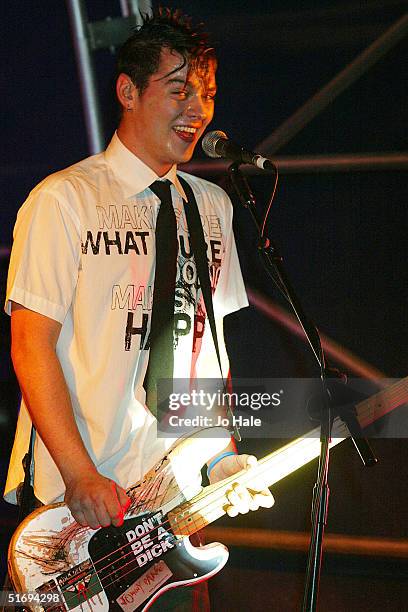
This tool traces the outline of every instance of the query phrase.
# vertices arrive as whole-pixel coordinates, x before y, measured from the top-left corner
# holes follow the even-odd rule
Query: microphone
[[[202,148],[205,154],[212,158],[226,158],[238,163],[250,164],[264,170],[275,170],[273,163],[268,159],[254,152],[248,151],[239,145],[228,139],[227,135],[223,132],[219,130],[215,130],[207,133],[202,140]]]

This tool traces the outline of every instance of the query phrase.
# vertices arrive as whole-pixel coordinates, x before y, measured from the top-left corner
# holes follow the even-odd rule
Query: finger
[[[82,526],[88,526],[88,523],[84,513],[84,509],[78,501],[72,503],[66,494],[64,500],[70,510],[72,515],[76,522],[77,522]]]
[[[238,509],[234,506],[227,506],[225,509],[226,513],[231,517],[236,517],[239,513]]]
[[[267,490],[269,491],[266,478],[261,474],[257,474],[256,471],[251,479],[250,484],[250,490],[253,494],[253,492],[263,492]],[[247,456],[247,463],[246,467],[248,470],[253,469],[257,466],[258,462],[257,458],[254,456]]]
[[[254,491],[258,492],[266,488],[266,483],[260,475],[251,478],[251,485],[250,490],[252,494]],[[245,465],[245,469],[249,470],[253,470],[257,466],[258,462],[257,458],[252,455],[246,455],[245,458],[246,462]],[[251,510],[256,510],[259,506],[255,508],[255,502],[253,505],[254,507],[251,507]]]
[[[85,516],[82,510],[79,509],[74,511],[71,508],[71,512],[73,517],[77,523],[84,527],[88,526]]]
[[[238,512],[244,514],[248,512],[250,508],[250,504],[251,498],[250,494],[247,489],[239,485],[235,485],[231,490],[227,492],[226,496],[231,505],[235,506],[237,508]]]
[[[123,525],[124,521],[124,510],[121,506],[120,509],[118,513],[112,520],[112,525],[116,527],[119,527]]]
[[[239,497],[241,501],[241,507],[238,508],[241,513],[245,513],[250,510],[255,511],[259,509],[259,502],[251,490],[241,485],[235,485],[235,492],[238,493]]]
[[[88,508],[83,507],[83,512],[85,520],[87,525],[93,529],[97,529],[100,528],[100,523],[98,520],[94,510],[93,507],[86,507]]]
[[[109,524],[117,526],[123,522],[123,511],[120,505],[116,489],[116,483],[113,481],[109,481],[104,493],[103,502],[104,500],[104,506],[109,517]]]
[[[247,488],[237,483],[234,483],[231,489],[226,493],[227,497],[231,503],[238,504],[248,505],[251,497],[249,492]]]
[[[251,511],[255,511],[259,509],[260,505],[256,496],[251,495],[251,498],[249,504],[249,508]]]
[[[270,508],[274,505],[275,501],[275,500],[269,489],[263,489],[265,490],[259,492],[253,493],[253,500],[257,503],[259,508],[260,507]]]
[[[123,525],[124,521],[124,517],[128,508],[129,508],[131,502],[130,498],[126,495],[126,491],[120,487],[116,482],[115,484],[115,489],[119,505],[120,505],[120,510],[116,517],[113,521],[113,525],[118,527]]]
[[[107,511],[104,503],[100,502],[99,504],[95,505],[94,510],[97,520],[99,521],[99,525],[103,527],[109,527],[111,524],[111,519],[108,512]]]
[[[124,521],[124,517],[127,509],[129,508],[131,501],[129,497],[127,496],[126,491],[115,482],[111,480],[114,501],[112,500],[108,501],[110,505],[109,510],[114,515],[110,514],[112,523],[115,526],[122,526]]]

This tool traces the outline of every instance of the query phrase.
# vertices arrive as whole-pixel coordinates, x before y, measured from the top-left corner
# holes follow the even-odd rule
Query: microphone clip
[[[256,202],[255,197],[252,191],[246,178],[243,174],[239,169],[240,163],[234,161],[228,168],[228,172],[231,182],[240,201],[245,208],[254,209]]]

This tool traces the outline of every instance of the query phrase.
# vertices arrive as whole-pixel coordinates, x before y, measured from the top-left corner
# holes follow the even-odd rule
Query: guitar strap
[[[192,251],[194,255],[199,280],[212,335],[221,376],[224,387],[225,385],[223,374],[218,340],[213,306],[211,286],[208,267],[208,262],[206,253],[207,249],[207,245],[204,238],[204,234],[201,220],[196,200],[192,189],[189,184],[185,179],[178,175],[178,177],[187,197],[187,202],[184,201],[184,206],[191,243]]]
[[[31,427],[29,446],[25,455],[22,461],[24,472],[24,480],[19,486],[17,492],[17,497],[19,508],[18,519],[18,523],[21,523],[24,518],[31,512],[34,510],[36,501],[32,484],[31,483],[31,468],[33,460],[33,448],[35,436],[35,429],[33,424]]]
[[[204,302],[213,340],[223,386],[224,393],[228,398],[226,385],[223,374],[215,320],[210,279],[209,274],[207,254],[207,245],[204,238],[204,234],[201,220],[196,200],[192,189],[188,182],[181,176],[177,175],[184,190],[188,201],[184,201],[184,206],[191,243],[197,269],[197,273],[201,288]],[[237,441],[241,440],[239,429],[234,423],[232,416],[231,406],[227,403],[227,412],[230,422],[229,432],[234,436]]]

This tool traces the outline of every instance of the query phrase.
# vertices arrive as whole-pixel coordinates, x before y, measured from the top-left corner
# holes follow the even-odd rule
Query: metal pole
[[[67,7],[71,25],[73,40],[79,73],[81,96],[83,105],[89,150],[91,154],[96,154],[104,149],[104,143],[102,123],[99,101],[97,95],[97,89],[95,75],[92,62],[92,54],[87,33],[87,18],[84,0],[67,0]]]
[[[120,0],[120,4],[121,12],[123,17],[128,17],[129,15],[129,8],[128,1],[126,0]]]
[[[327,172],[372,171],[397,170],[408,170],[408,152],[382,152],[380,153],[339,154],[304,156],[275,156],[271,158],[281,174]],[[225,160],[203,160],[196,159],[182,166],[183,170],[194,174],[195,172],[202,175],[217,175],[226,172],[230,162]],[[260,174],[262,171],[250,165],[240,167],[247,174]]]
[[[282,156],[272,157],[281,174],[327,172],[408,170],[408,152],[390,152],[383,153],[318,155],[310,156]],[[230,162],[223,160],[201,160],[197,159],[181,166],[181,170],[202,175],[218,175],[225,172]],[[11,165],[0,165],[0,177],[18,176],[24,171],[39,179],[53,170],[49,164]],[[262,174],[261,170],[251,166],[242,166],[241,170],[248,174]]]
[[[262,155],[272,154],[293,138],[297,133],[325,108],[341,93],[355,81],[359,78],[389,50],[399,42],[408,32],[408,15],[407,13],[359,55],[326,85],[311,98],[268,137],[255,147]]]
[[[379,383],[382,379],[386,378],[386,374],[373,366],[321,332],[320,333],[323,348],[327,356],[331,358],[338,364],[344,367],[356,376],[365,378]],[[305,342],[306,341],[304,333],[295,317],[267,296],[263,295],[251,288],[247,288],[248,298],[251,305],[291,333]]]
[[[122,15],[125,17],[133,15],[137,18],[138,25],[141,25],[141,15],[146,14],[150,14],[152,10],[152,6],[150,0],[120,0]]]

